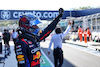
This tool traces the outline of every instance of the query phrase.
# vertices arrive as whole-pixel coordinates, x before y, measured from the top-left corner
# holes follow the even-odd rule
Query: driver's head
[[[38,18],[34,15],[32,15],[28,14],[30,15],[22,15],[19,20],[19,27],[20,27],[25,30],[31,33],[37,34],[39,30],[38,26],[36,25],[40,23],[41,23]]]

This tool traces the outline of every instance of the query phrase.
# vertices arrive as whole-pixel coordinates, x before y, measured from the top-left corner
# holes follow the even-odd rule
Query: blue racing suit
[[[18,38],[18,39],[15,44],[16,48],[15,47],[16,58],[18,62],[18,67],[40,67],[40,57],[41,55],[39,42],[46,38],[48,35],[49,37],[49,35],[55,28],[57,24],[60,20],[60,19],[62,16],[62,14],[60,14],[51,22],[52,23],[48,25],[40,35],[41,36],[38,36],[36,37],[40,40],[34,39],[36,38],[31,35],[27,33],[20,34]]]

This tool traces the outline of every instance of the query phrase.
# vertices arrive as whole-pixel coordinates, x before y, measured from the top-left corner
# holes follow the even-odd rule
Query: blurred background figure
[[[83,34],[84,34],[84,42],[87,43],[87,29],[86,29]]]
[[[18,31],[17,33],[15,29],[13,29],[13,31],[11,35],[12,39],[14,43],[14,46],[16,41],[18,36]],[[14,48],[15,50],[15,45]]]
[[[11,53],[10,48],[9,42],[10,40],[10,34],[9,30],[7,30],[7,34],[8,44],[8,49],[9,53]]]
[[[78,35],[81,43],[82,39],[82,36],[83,30],[81,25],[78,30]]]
[[[91,33],[89,27],[87,29],[87,40],[90,41]]]
[[[10,33],[9,35],[8,30],[4,29],[3,37],[5,48],[5,58],[7,58],[7,55],[10,55],[10,47],[9,43],[10,39]]]

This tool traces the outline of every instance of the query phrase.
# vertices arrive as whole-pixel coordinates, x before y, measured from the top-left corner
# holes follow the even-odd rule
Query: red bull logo
[[[31,62],[31,66],[35,66],[39,64],[40,64],[40,59],[36,61],[37,62],[33,61]]]
[[[33,61],[31,62],[31,66],[35,66],[39,64],[40,64],[40,58],[41,54],[39,50],[38,52],[37,50],[36,55],[33,55]],[[34,60],[36,60],[37,59],[36,63]]]
[[[38,59],[40,59],[41,54],[39,50],[38,52],[37,50],[36,55],[33,55],[33,60]]]

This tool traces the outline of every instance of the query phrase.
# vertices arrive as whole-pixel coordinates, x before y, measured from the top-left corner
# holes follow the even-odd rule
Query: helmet
[[[34,15],[29,15],[31,14],[27,15],[24,15],[20,16],[19,22],[19,26],[18,30],[20,30],[22,34],[23,33],[28,32],[33,34],[37,34],[39,32],[39,28],[38,28],[37,24],[41,23],[39,19]],[[18,33],[20,33],[19,31]]]

